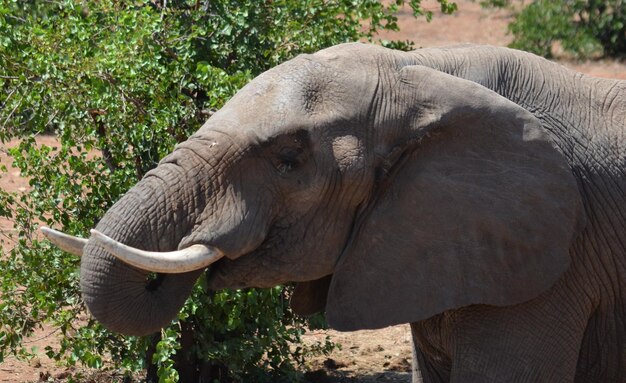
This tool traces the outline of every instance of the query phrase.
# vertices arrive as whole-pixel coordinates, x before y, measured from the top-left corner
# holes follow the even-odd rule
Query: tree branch
[[[106,111],[102,109],[91,109],[88,111],[96,126],[96,131],[98,135],[101,139],[103,143],[102,148],[102,152],[105,163],[111,172],[113,172],[119,169],[119,164],[117,164],[112,155],[107,145],[106,134],[106,129],[104,123],[97,118],[97,116],[106,114]]]

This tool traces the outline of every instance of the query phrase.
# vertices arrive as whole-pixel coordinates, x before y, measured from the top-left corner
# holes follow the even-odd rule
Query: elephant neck
[[[585,160],[583,143],[587,146],[599,145],[607,140],[613,140],[620,136],[626,119],[626,97],[620,96],[626,93],[626,81],[595,78],[575,72],[555,63],[528,53],[510,49],[484,46],[465,46],[465,47],[425,49],[410,53],[416,64],[424,65],[480,84],[521,106],[532,113],[551,134],[556,144],[572,165]]]

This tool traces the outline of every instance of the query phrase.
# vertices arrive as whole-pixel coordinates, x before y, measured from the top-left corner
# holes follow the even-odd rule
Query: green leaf
[[[86,238],[105,211],[176,145],[201,127],[210,112],[218,109],[247,82],[264,71],[302,53],[309,53],[335,44],[363,40],[375,40],[377,30],[398,30],[396,14],[404,3],[409,4],[417,17],[431,17],[416,1],[385,2],[368,0],[254,1],[177,1],[163,2],[146,0],[20,1],[0,1],[0,142],[17,139],[20,143],[9,151],[13,164],[29,182],[29,190],[20,194],[0,191],[0,216],[12,218],[11,245],[2,248],[0,283],[0,357],[27,354],[23,341],[44,323],[57,329],[61,337],[59,347],[46,347],[46,355],[62,364],[136,371],[154,363],[161,382],[178,382],[177,362],[184,355],[200,366],[209,360],[236,381],[296,381],[302,377],[305,356],[329,351],[333,347],[329,340],[320,346],[306,347],[300,343],[300,336],[308,325],[323,326],[325,322],[319,317],[310,323],[294,315],[285,303],[290,288],[209,292],[203,277],[197,284],[177,320],[157,337],[132,338],[109,332],[87,315],[79,290],[79,260],[41,240],[36,230],[40,222]],[[399,49],[410,49],[413,43],[388,41],[381,44]],[[438,0],[445,12],[456,10],[454,3]],[[193,334],[191,345],[181,349],[181,338]]]

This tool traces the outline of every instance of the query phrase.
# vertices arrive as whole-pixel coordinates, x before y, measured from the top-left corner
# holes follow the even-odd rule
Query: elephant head
[[[330,326],[343,330],[380,327],[424,319],[448,309],[473,304],[512,305],[533,298],[549,288],[569,265],[569,247],[581,223],[581,203],[576,183],[564,157],[532,114],[480,85],[414,63],[409,54],[353,43],[298,57],[257,77],[240,91],[195,134],[179,145],[106,213],[89,241],[70,240],[64,248],[81,253],[81,290],[90,312],[111,330],[138,335],[151,333],[166,325],[180,309],[197,277],[207,267],[210,288],[268,287],[287,282],[298,282],[291,304],[298,312],[309,313],[325,309]],[[150,270],[159,272],[156,278],[148,278]]]

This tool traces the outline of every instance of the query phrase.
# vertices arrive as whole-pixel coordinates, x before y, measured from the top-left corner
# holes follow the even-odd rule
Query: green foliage
[[[537,0],[530,3],[515,14],[515,19],[509,26],[509,30],[514,36],[512,47],[532,52],[547,57],[553,57],[555,46],[559,46],[565,51],[576,57],[589,58],[604,56],[618,57],[626,55],[626,0],[563,0],[559,1],[543,0]],[[491,6],[511,6],[511,0],[490,0],[482,3]]]
[[[23,177],[29,177],[30,191],[23,193],[9,193],[0,189],[0,216],[14,221],[14,234],[3,236],[0,281],[0,358],[13,354],[27,357],[30,352],[24,338],[46,323],[55,327],[62,336],[59,348],[47,347],[48,356],[68,365],[81,364],[98,369],[107,362],[129,374],[154,362],[161,382],[178,382],[180,373],[174,368],[184,360],[220,366],[228,372],[230,379],[253,381],[296,381],[298,367],[308,353],[329,351],[329,342],[306,348],[299,340],[308,322],[294,316],[284,303],[286,291],[282,286],[274,289],[209,292],[200,280],[178,319],[157,337],[133,338],[109,333],[86,314],[78,289],[79,260],[56,249],[38,236],[36,228],[41,224],[62,228],[65,232],[84,237],[113,203],[179,142],[198,129],[211,113],[256,75],[296,55],[343,42],[361,40],[374,41],[377,30],[398,30],[395,13],[406,1],[397,0],[387,5],[371,0],[246,1],[152,0],[92,0],[74,1],[0,0],[0,141],[20,140],[10,152]],[[38,143],[36,137],[52,133],[59,139],[53,148]],[[432,17],[420,8],[420,0],[407,1],[416,16]],[[443,11],[453,12],[456,5],[439,0]],[[392,47],[410,49],[408,42],[385,42]],[[180,344],[192,333],[192,347],[183,349]]]

